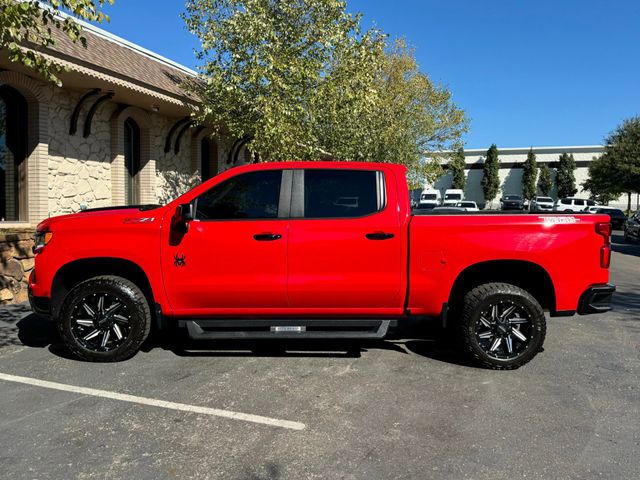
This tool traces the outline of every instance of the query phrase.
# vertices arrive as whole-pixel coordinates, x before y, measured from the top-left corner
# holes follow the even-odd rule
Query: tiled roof
[[[138,86],[146,90],[153,90],[163,95],[185,100],[193,99],[180,87],[184,82],[195,77],[195,72],[172,62],[160,56],[89,25],[84,25],[83,34],[87,41],[87,48],[83,47],[80,42],[75,43],[71,41],[65,33],[57,29],[52,29],[56,44],[43,50],[50,56],[62,60],[62,64],[71,68],[75,65],[80,66],[79,71],[86,73],[88,69],[94,70],[98,73],[119,79]]]

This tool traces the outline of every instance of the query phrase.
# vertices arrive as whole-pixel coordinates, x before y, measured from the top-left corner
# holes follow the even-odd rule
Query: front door
[[[269,309],[279,309],[287,307],[286,286],[286,257],[289,221],[279,213],[282,189],[284,198],[288,193],[281,188],[283,174],[281,170],[265,170],[240,174],[215,185],[194,200],[194,220],[189,222],[188,231],[176,241],[163,240],[162,266],[167,296],[174,313],[179,316],[195,316],[263,313]],[[165,227],[169,228],[170,219],[165,219]]]
[[[402,255],[403,230],[400,222],[395,188],[388,188],[392,180],[381,171],[346,169],[307,169],[294,172],[289,243],[288,268],[289,273],[288,288],[290,306],[294,309],[305,309],[310,313],[325,314],[336,308],[345,313],[362,314],[376,313],[385,314],[402,312],[404,262]]]

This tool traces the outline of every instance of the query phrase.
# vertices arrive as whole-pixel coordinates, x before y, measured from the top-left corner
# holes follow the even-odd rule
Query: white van
[[[423,190],[420,196],[419,207],[426,207],[431,206],[435,207],[441,205],[441,194],[439,190],[431,189],[427,190]]]
[[[464,193],[462,189],[447,189],[445,192],[444,199],[442,205],[445,206],[454,206],[460,201],[464,200]]]

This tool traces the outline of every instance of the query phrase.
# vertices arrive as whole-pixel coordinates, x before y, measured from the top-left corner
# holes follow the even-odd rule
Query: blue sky
[[[501,147],[580,145],[599,144],[608,133],[625,118],[640,114],[640,1],[634,0],[394,0],[348,0],[348,10],[363,12],[364,27],[375,25],[394,37],[403,37],[415,48],[419,65],[434,81],[447,85],[453,93],[455,102],[466,111],[471,121],[469,133],[465,136],[466,148],[487,148],[492,142]],[[179,14],[183,9],[183,2],[167,0],[116,0],[115,5],[107,9],[112,21],[102,28],[189,67],[195,68],[196,62],[193,52],[198,42],[185,29]]]

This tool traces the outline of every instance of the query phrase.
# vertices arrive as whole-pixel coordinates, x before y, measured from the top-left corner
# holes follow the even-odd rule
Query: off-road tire
[[[463,347],[474,363],[487,368],[498,370],[508,370],[518,368],[533,359],[542,349],[546,333],[546,321],[544,311],[536,299],[526,291],[514,285],[503,283],[488,283],[475,287],[464,296],[462,310],[458,323],[459,333]],[[517,357],[510,359],[496,359],[487,354],[481,346],[476,334],[476,326],[482,311],[494,304],[502,301],[517,305],[525,311],[530,320],[530,327],[531,337],[525,348]]]
[[[115,362],[128,359],[135,355],[149,335],[151,326],[151,313],[148,301],[139,287],[129,280],[117,276],[105,275],[91,278],[80,283],[73,288],[63,301],[57,321],[58,330],[63,341],[72,354],[82,360],[94,362]],[[75,307],[89,295],[104,293],[117,298],[125,305],[130,314],[129,325],[129,333],[119,346],[109,351],[95,351],[87,348],[77,339],[72,330],[75,320],[73,314]]]

